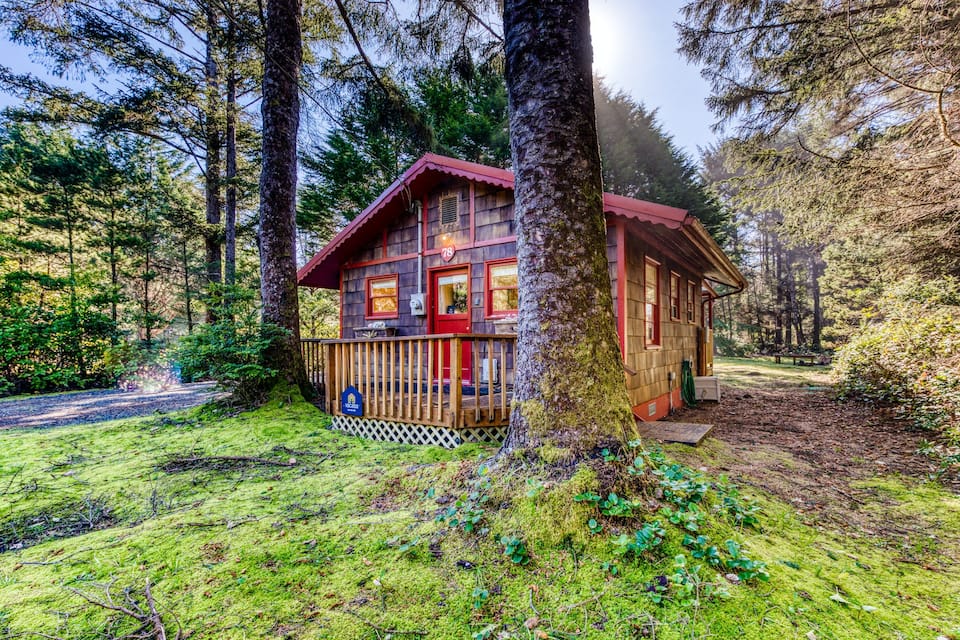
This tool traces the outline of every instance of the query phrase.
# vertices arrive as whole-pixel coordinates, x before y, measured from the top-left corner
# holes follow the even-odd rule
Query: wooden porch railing
[[[456,428],[508,423],[512,390],[515,336],[486,334],[443,334],[437,335],[324,341],[323,383],[327,411],[335,415],[341,415],[340,395],[351,384],[361,393],[363,415],[370,418]]]
[[[325,378],[326,350],[323,339],[301,339],[300,344],[301,352],[304,362],[308,379],[315,389],[319,398],[325,398]],[[323,409],[327,410],[330,405],[326,405]]]

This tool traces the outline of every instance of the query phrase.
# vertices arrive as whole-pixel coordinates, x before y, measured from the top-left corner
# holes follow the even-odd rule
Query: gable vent
[[[441,223],[443,225],[455,224],[458,220],[458,195],[443,196],[440,201]]]

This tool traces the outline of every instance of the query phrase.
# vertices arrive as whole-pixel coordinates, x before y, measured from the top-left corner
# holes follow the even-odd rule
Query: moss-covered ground
[[[473,446],[452,450],[370,442],[329,431],[327,416],[295,398],[278,396],[256,411],[230,416],[208,408],[166,416],[0,435],[0,637],[109,638],[135,632],[141,623],[90,601],[147,612],[146,582],[171,639],[180,630],[182,638],[804,638],[960,638],[960,500],[936,484],[883,475],[864,482],[865,508],[887,511],[941,533],[908,549],[872,533],[841,534],[739,478],[740,492],[708,472],[724,447],[676,450],[686,467],[632,450],[563,473],[499,466],[485,473],[482,464],[495,450]],[[604,515],[589,495],[612,480],[623,485],[630,517]],[[656,520],[664,531],[639,541],[636,532]],[[737,566],[725,541],[738,542],[743,562]],[[682,544],[687,534],[708,536],[710,542]],[[749,562],[764,562],[769,581],[748,577],[764,568]],[[687,514],[697,531],[682,528],[681,507]],[[718,568],[709,563],[711,545],[717,546]],[[515,557],[505,556],[505,536]],[[616,550],[638,544],[623,556]]]

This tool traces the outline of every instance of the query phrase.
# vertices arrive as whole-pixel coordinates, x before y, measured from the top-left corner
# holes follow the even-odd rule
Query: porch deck
[[[515,336],[495,334],[441,334],[419,336],[329,340],[303,340],[302,350],[310,378],[322,395],[325,411],[336,417],[450,429],[457,431],[508,426],[512,395]],[[351,387],[356,393],[356,407],[345,413],[341,395]]]

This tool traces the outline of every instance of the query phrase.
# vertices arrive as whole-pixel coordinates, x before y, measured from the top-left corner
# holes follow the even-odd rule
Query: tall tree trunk
[[[606,253],[606,230],[602,204],[602,184],[593,95],[588,0],[507,0],[503,6],[512,158],[515,175],[515,207],[520,298],[514,399],[509,431],[502,452],[522,451],[533,454],[544,445],[558,446],[576,455],[607,441],[631,437],[636,431],[625,388],[623,365],[618,343]]]
[[[259,233],[261,277],[262,321],[284,327],[288,334],[282,339],[275,341],[267,354],[267,363],[278,370],[283,379],[300,387],[305,394],[311,394],[299,346],[299,308],[296,275],[295,244],[296,235],[295,216],[297,174],[297,139],[299,120],[298,81],[302,56],[300,3],[296,0],[268,0],[266,6],[266,29],[262,111],[263,124],[262,147],[262,169],[260,183],[260,228]]]
[[[153,340],[150,300],[150,291],[149,287],[150,281],[151,257],[150,249],[151,245],[148,241],[145,245],[146,250],[144,258],[143,287],[143,300],[142,304],[144,331],[144,343],[148,351],[152,348],[152,338]]]
[[[775,289],[776,293],[774,310],[775,322],[775,332],[774,343],[777,350],[782,349],[784,343],[783,326],[783,321],[785,312],[784,305],[783,268],[783,255],[782,246],[778,236],[774,243],[774,249],[775,253],[773,257],[775,266]]]
[[[785,345],[789,350],[793,342],[793,332],[796,304],[796,299],[795,280],[793,270],[793,251],[788,249],[783,254],[783,282],[782,287],[784,291],[784,307],[783,311],[785,335]],[[798,344],[800,340],[798,335]]]
[[[185,306],[185,312],[188,330],[188,334],[192,334],[194,323],[192,309],[192,298],[190,286],[190,269],[187,234],[183,234],[181,245],[181,260],[183,271],[183,279]]]
[[[235,20],[231,18],[228,25],[228,41],[231,47],[229,54],[227,77],[226,124],[225,128],[226,138],[226,193],[224,231],[225,236],[224,281],[228,286],[236,283],[236,239],[237,193],[236,187],[237,165],[236,131],[237,115],[237,101],[235,61],[236,54],[232,48],[236,38]]]
[[[109,250],[110,280],[110,309],[113,328],[110,339],[111,345],[116,346],[118,339],[117,331],[118,325],[118,307],[119,279],[118,266],[119,262],[116,213],[116,199],[115,194],[111,193],[109,213],[109,224],[107,238]]]
[[[818,352],[822,350],[822,327],[823,323],[821,301],[821,294],[819,280],[823,273],[823,265],[821,257],[821,250],[818,246],[810,259],[811,289],[811,294],[813,302],[813,321],[811,341],[813,350]]]
[[[204,233],[206,260],[206,275],[208,284],[218,284],[222,281],[221,252],[222,231],[221,226],[221,211],[222,205],[220,196],[221,180],[221,136],[220,117],[218,112],[219,98],[219,70],[214,54],[217,25],[213,8],[208,4],[206,12],[207,25],[206,44],[205,77],[207,94],[205,105],[206,151],[205,173],[206,217],[207,226]],[[207,322],[214,322],[217,317],[217,310],[213,304],[207,304]]]

